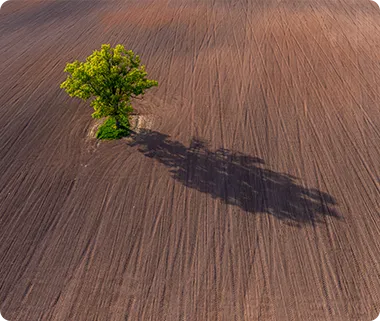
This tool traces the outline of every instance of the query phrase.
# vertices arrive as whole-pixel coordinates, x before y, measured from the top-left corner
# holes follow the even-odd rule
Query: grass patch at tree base
[[[111,117],[109,117],[99,128],[96,134],[96,138],[98,139],[105,140],[109,140],[120,139],[120,138],[128,136],[130,133],[130,127],[129,122],[127,117],[126,117],[119,121],[119,128],[117,128],[116,122],[115,118]]]

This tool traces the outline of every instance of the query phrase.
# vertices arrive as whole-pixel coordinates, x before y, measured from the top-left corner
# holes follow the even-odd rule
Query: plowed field
[[[157,0],[27,1],[11,0],[3,5],[0,15],[0,311],[6,320],[102,320],[200,320],[265,320],[369,321],[376,318],[380,309],[380,10],[374,2],[367,0],[236,0]],[[159,81],[159,86],[133,104],[141,119],[139,132],[128,139],[99,143],[91,134],[93,123],[89,104],[70,97],[58,87],[66,76],[63,71],[67,61],[83,60],[103,43],[122,44],[140,55],[150,77]]]

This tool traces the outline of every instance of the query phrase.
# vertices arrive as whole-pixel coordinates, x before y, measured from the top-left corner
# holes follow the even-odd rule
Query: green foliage
[[[122,45],[117,45],[114,49],[108,44],[103,44],[100,51],[96,50],[83,62],[76,61],[67,64],[65,70],[69,75],[65,81],[61,84],[61,88],[65,89],[68,94],[73,97],[77,97],[86,100],[92,98],[91,105],[94,109],[93,118],[111,117],[105,123],[109,124],[113,118],[117,130],[121,129],[122,117],[127,117],[133,110],[131,103],[131,99],[144,94],[147,89],[158,85],[158,82],[147,78],[147,73],[145,70],[145,66],[140,64],[140,58],[130,50],[127,51]],[[129,129],[129,122],[124,122],[128,127]],[[106,127],[111,130],[112,126]]]
[[[120,123],[119,128],[116,124],[116,119],[112,117],[109,117],[99,128],[96,134],[96,138],[106,140],[118,139],[127,136],[129,133],[129,123],[127,118],[125,116],[125,120]]]

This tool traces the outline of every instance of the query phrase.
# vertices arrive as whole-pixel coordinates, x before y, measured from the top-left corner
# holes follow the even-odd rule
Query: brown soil
[[[374,320],[380,310],[380,9],[370,0],[241,1],[207,0],[139,0],[79,1],[9,1],[2,6],[0,16],[0,312],[8,320],[330,320]],[[133,105],[142,117],[139,132],[128,139],[100,144],[87,136],[93,125],[89,104],[67,96],[58,86],[65,78],[63,71],[66,61],[82,60],[103,43],[122,44],[140,54],[151,78],[159,80],[159,86]]]

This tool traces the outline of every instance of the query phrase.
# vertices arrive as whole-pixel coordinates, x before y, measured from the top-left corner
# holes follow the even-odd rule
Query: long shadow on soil
[[[214,199],[219,198],[225,203],[237,206],[247,212],[254,213],[269,213],[279,219],[295,223],[317,223],[323,221],[323,216],[339,217],[338,213],[331,207],[336,204],[333,197],[319,190],[305,188],[297,184],[296,178],[286,174],[275,172],[265,168],[263,159],[224,149],[213,151],[209,150],[203,141],[193,138],[188,148],[179,142],[170,140],[169,136],[153,131],[145,131],[134,137],[134,141],[128,145],[133,146],[138,146],[139,150],[147,157],[154,159],[167,167],[174,178],[186,186],[211,195]]]

